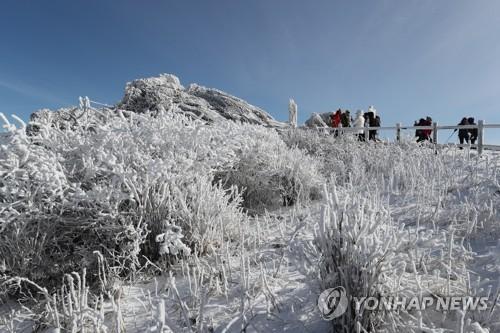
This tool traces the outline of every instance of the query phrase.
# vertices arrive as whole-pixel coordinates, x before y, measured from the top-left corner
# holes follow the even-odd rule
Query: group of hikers
[[[432,129],[417,129],[415,132],[415,137],[417,138],[417,142],[421,142],[426,141],[432,142],[432,138],[431,137],[432,133]],[[432,126],[432,118],[429,116],[425,117],[427,118],[422,118],[418,121],[414,121],[414,126]]]
[[[458,136],[460,143],[461,144],[468,143],[475,144],[476,141],[478,136],[478,130],[477,128],[474,128],[470,129],[459,129],[458,132]],[[473,117],[463,117],[459,124],[457,125],[476,125],[475,120]],[[456,129],[453,131],[455,132],[458,130]]]
[[[458,136],[460,144],[468,143],[475,144],[478,134],[478,128],[464,129],[460,128],[462,129],[458,129]],[[426,141],[432,142],[432,129],[417,129],[415,133],[415,137],[417,138],[417,142],[421,142]],[[432,126],[432,118],[427,116],[424,120],[422,117],[419,121],[415,121],[414,126]],[[463,117],[461,121],[457,124],[460,126],[469,125],[476,125],[474,117]],[[457,132],[456,128],[453,133]],[[462,147],[459,148],[462,149]]]
[[[364,127],[380,127],[381,123],[380,116],[376,114],[376,109],[371,105],[366,113],[361,110],[358,110],[353,118],[348,110],[343,111],[339,108],[336,112],[327,113],[319,115],[320,114],[315,114],[305,123],[310,127],[350,128],[360,128],[354,131],[360,141],[366,141]],[[368,130],[368,140],[377,140],[377,130]],[[332,131],[334,136],[338,136],[342,131],[340,129]]]
[[[349,110],[342,111],[339,107],[338,111],[319,114],[313,113],[311,118],[306,121],[306,126],[314,128],[324,128],[328,127],[337,129],[332,131],[333,135],[336,136],[343,132],[340,128],[354,128],[349,132],[355,134],[360,141],[372,140],[373,141],[378,141],[377,135],[378,131],[375,129],[368,129],[368,138],[366,138],[366,132],[365,128],[381,127],[381,119],[376,110],[373,106],[369,106],[368,111],[364,112],[361,110],[356,111],[356,115],[352,118]],[[415,132],[416,142],[433,142],[432,135],[432,131],[433,119],[429,116],[414,122],[415,127],[421,126],[426,128],[421,129],[417,128]],[[458,130],[458,137],[461,144],[468,143],[475,144],[478,136],[478,128],[466,129],[455,129],[453,133]],[[460,126],[467,125],[476,125],[473,117],[464,117],[458,125]]]

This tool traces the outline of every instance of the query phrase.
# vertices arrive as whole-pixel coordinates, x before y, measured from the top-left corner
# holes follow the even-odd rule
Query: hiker
[[[476,141],[478,136],[478,130],[477,128],[473,128],[468,130],[469,135],[469,139],[471,143],[471,144],[475,144]],[[473,117],[470,117],[467,119],[468,125],[476,125],[475,120]]]
[[[341,109],[339,109],[334,113],[332,114],[331,119],[331,125],[334,129],[335,128],[341,127]],[[334,130],[334,132],[333,132],[335,137],[338,136],[338,130]]]
[[[467,129],[460,128],[458,131],[458,135],[459,141],[461,145],[465,143],[464,142],[468,144],[469,142],[469,130]],[[467,117],[463,117],[459,124],[458,123],[459,126],[468,125],[468,121]],[[463,147],[460,147],[460,149],[463,149]],[[456,129],[455,129],[454,132],[458,130]]]
[[[364,122],[364,126],[365,128],[369,128],[370,127],[369,124],[370,120],[369,117],[368,112],[364,112],[363,114]],[[365,131],[364,134],[364,141],[367,141],[368,139],[368,137],[366,135],[367,131]]]
[[[374,119],[373,127],[380,127],[381,125],[381,120],[379,115],[376,115]],[[378,130],[374,130],[373,139],[374,140],[376,141],[378,137]]]
[[[425,129],[423,130],[423,134],[424,140],[426,140],[432,142],[432,137],[431,139],[432,131],[431,129]],[[429,116],[428,115],[424,121],[424,126],[432,126],[432,118]]]
[[[423,141],[422,136],[423,138],[422,131],[423,130],[417,129],[415,131],[415,137],[417,138],[417,142]],[[416,121],[414,121],[414,127],[421,126],[421,121],[423,121],[422,117],[420,120]]]
[[[341,113],[342,115],[341,109],[339,109],[334,113],[332,113],[331,118],[331,127],[335,128],[340,127],[341,123]]]
[[[364,118],[362,110],[357,110],[355,117],[352,124],[354,128],[359,128],[359,130],[356,130],[355,133],[360,141],[365,141],[364,130],[363,130],[365,123],[365,118]]]
[[[365,127],[369,128],[370,126],[371,128],[374,123],[374,116],[373,112],[367,112],[364,114],[365,122]],[[368,138],[364,138],[367,140],[372,140],[374,130],[369,130],[368,133]]]
[[[369,106],[368,110],[369,111],[365,113],[365,126],[368,127],[379,127],[381,122],[380,121],[380,117],[376,115],[376,110],[373,106]],[[369,130],[369,138],[367,139],[375,141],[376,139],[377,134],[377,130]]]
[[[345,112],[341,114],[341,121],[342,127],[346,128],[347,127],[351,127],[351,121],[350,112],[351,111],[347,110]]]
[[[417,129],[416,132],[417,142],[429,141],[433,142],[432,141],[431,137],[432,131],[431,129]],[[432,118],[428,116],[426,119],[422,118],[421,117],[417,124],[417,122],[415,122],[415,126],[431,126],[432,124]]]

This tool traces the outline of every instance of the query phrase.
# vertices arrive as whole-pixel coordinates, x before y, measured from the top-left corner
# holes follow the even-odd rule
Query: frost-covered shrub
[[[481,238],[498,232],[498,205],[500,198],[497,194],[499,179],[494,162],[486,158],[478,159],[470,153],[447,150],[435,151],[434,146],[411,143],[393,144],[359,142],[348,136],[338,138],[316,131],[297,130],[283,133],[283,139],[289,146],[302,148],[321,160],[323,172],[328,172],[334,177],[329,177],[332,194],[326,197],[327,201],[319,229],[317,244],[322,255],[320,270],[321,279],[325,288],[344,287],[350,296],[397,296],[404,297],[469,295],[471,282],[469,278],[472,253],[466,250],[468,241],[472,237]],[[358,311],[351,305],[345,315],[332,321],[337,330],[347,332],[361,330],[389,332],[399,331],[418,332],[434,329],[465,330],[469,319],[474,320],[473,314],[456,312],[446,313],[390,311]]]
[[[352,153],[352,149],[357,150],[362,149],[362,143],[358,142],[350,135],[335,137],[330,133],[311,129],[300,128],[284,131],[280,134],[284,142],[291,148],[298,148],[306,152],[319,161],[319,170],[326,179],[332,179],[339,184],[343,184],[348,180],[350,173],[350,169],[354,163]]]
[[[329,134],[314,130],[297,129],[283,132],[282,137],[288,146],[301,148],[321,161],[320,168],[325,178],[340,186],[345,185],[355,187],[360,191],[369,192],[377,188],[390,200],[409,206],[400,214],[401,221],[411,220],[414,224],[416,215],[419,223],[445,226],[451,224],[458,225],[457,233],[482,236],[486,230],[488,234],[497,235],[500,231],[498,224],[499,213],[496,208],[500,203],[500,177],[495,166],[495,160],[488,157],[477,159],[474,154],[463,151],[449,150],[443,149],[436,152],[433,145],[422,145],[409,141],[404,141],[399,144],[392,144],[369,142],[360,142],[348,134],[336,138]]]
[[[326,138],[328,134],[324,133],[319,130],[315,130],[304,128],[298,128],[294,129],[289,129],[279,132],[284,142],[290,147],[296,147],[305,151],[311,155],[320,156],[322,155],[324,146],[326,142]]]
[[[246,208],[259,210],[265,208],[291,205],[300,202],[305,203],[312,199],[319,199],[319,189],[324,179],[319,172],[319,164],[315,158],[308,155],[300,149],[287,147],[276,131],[256,126],[244,125],[241,129],[247,138],[247,144],[242,148],[237,162],[232,169],[223,174],[223,180],[228,184],[235,185],[243,191],[243,203]]]
[[[235,162],[240,145],[237,128],[222,124],[210,126],[175,113],[162,112],[138,114],[84,108],[76,111],[68,118],[58,118],[55,125],[53,117],[41,117],[31,124],[38,129],[27,134],[24,129],[12,130],[2,141],[0,156],[0,261],[5,260],[7,273],[12,276],[23,276],[35,281],[53,281],[63,273],[79,270],[80,266],[96,265],[93,251],[98,250],[110,261],[109,266],[120,272],[134,271],[144,256],[154,260],[160,257],[163,242],[156,243],[156,236],[167,232],[172,225],[180,227],[184,235],[183,244],[200,253],[220,242],[231,230],[231,224],[244,217],[239,208],[240,200],[238,192],[233,189],[229,191],[212,182],[213,172],[231,168]]]
[[[153,259],[158,259],[161,254],[165,252],[163,242],[158,243],[158,235],[163,234],[171,230],[171,224],[180,227],[184,236],[182,242],[199,255],[223,244],[225,238],[235,234],[237,222],[245,218],[240,209],[241,199],[236,189],[232,188],[229,192],[217,184],[213,184],[210,176],[202,176],[186,179],[177,184],[169,184],[163,189],[149,196],[141,214],[144,215],[151,232],[150,241],[145,244],[145,252]],[[181,246],[180,252],[186,253],[185,248]]]
[[[432,226],[433,228],[454,225],[458,234],[474,237],[484,235],[498,235],[500,231],[497,221],[500,216],[496,208],[500,202],[500,197],[494,193],[499,190],[498,181],[500,177],[487,159],[479,159],[466,153],[448,150],[435,151],[433,147],[405,143],[401,145],[368,144],[365,151],[353,149],[349,150],[353,163],[349,168],[350,172],[349,183],[364,191],[369,191],[375,187],[380,188],[388,199],[406,208],[400,215],[400,222],[415,221],[416,216],[417,223]]]
[[[454,236],[454,229],[435,231],[399,225],[393,221],[387,206],[381,201],[379,192],[364,193],[352,188],[336,189],[332,187],[332,193],[325,193],[325,204],[318,228],[316,244],[321,254],[320,271],[322,286],[328,288],[343,287],[350,301],[346,313],[332,322],[336,332],[349,332],[364,331],[399,332],[402,328],[407,332],[420,332],[424,329],[437,327],[437,323],[419,311],[371,311],[365,310],[363,304],[357,309],[356,304],[350,297],[392,297],[405,298],[441,295],[445,296],[466,295],[469,281],[465,264],[472,254],[462,246],[460,238]],[[456,320],[461,314],[457,312],[448,315]],[[443,328],[456,327],[447,322],[441,324]]]

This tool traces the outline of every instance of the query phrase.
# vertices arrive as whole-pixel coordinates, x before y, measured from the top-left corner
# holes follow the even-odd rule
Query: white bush
[[[380,199],[380,193],[378,188],[367,194],[352,188],[336,191],[335,186],[332,192],[325,195],[326,201],[318,228],[317,247],[321,253],[320,270],[321,281],[324,288],[344,287],[348,297],[395,297],[404,298],[442,295],[449,296],[466,294],[469,283],[466,264],[471,255],[462,245],[459,238],[454,239],[454,229],[435,231],[422,228],[408,228],[393,221],[387,206]],[[345,332],[360,331],[360,327],[368,331],[400,332],[402,328],[407,332],[420,332],[425,329],[438,327],[428,316],[419,311],[408,312],[370,311],[355,308],[354,303],[350,301],[346,314],[332,321],[336,331]],[[449,328],[449,322],[444,322],[442,328]]]
[[[11,131],[2,142],[0,172],[2,179],[0,186],[0,228],[1,234],[0,257],[5,260],[10,274],[24,276],[36,281],[43,279],[51,280],[63,273],[96,263],[91,254],[95,250],[101,251],[119,271],[134,271],[143,255],[156,260],[160,255],[160,245],[154,239],[172,224],[181,227],[186,237],[184,242],[199,252],[204,252],[213,235],[219,237],[232,229],[225,226],[243,218],[239,208],[239,194],[235,191],[228,192],[212,182],[212,172],[233,167],[241,142],[231,136],[237,134],[237,128],[222,124],[210,126],[175,113],[138,114],[87,109],[65,111],[71,117],[40,117],[30,125],[33,129],[28,137],[23,129]]]
[[[477,160],[474,155],[459,153],[452,150],[435,151],[433,145],[420,145],[413,142],[404,142],[400,145],[369,142],[360,142],[348,135],[336,137],[313,130],[298,129],[285,132],[282,136],[288,146],[301,148],[321,161],[320,169],[324,176],[340,186],[356,187],[360,192],[369,192],[378,187],[385,196],[398,201],[401,206],[408,202],[408,207],[401,218],[415,221],[415,217],[422,224],[447,226],[451,224],[458,224],[456,231],[473,237],[488,235],[494,236],[499,234],[497,202],[500,202],[500,186],[496,169],[488,158]]]
[[[401,296],[408,297],[470,295],[470,278],[473,253],[467,250],[471,237],[485,238],[498,233],[498,212],[495,207],[500,199],[496,196],[498,177],[487,159],[470,158],[470,155],[451,151],[434,151],[433,147],[407,143],[401,144],[361,143],[349,138],[334,138],[321,134],[301,131],[284,138],[289,144],[305,148],[312,154],[321,158],[324,168],[335,175],[326,199],[323,215],[319,225],[317,244],[322,255],[320,274],[324,288],[343,286],[350,296]],[[435,329],[467,330],[474,318],[473,313],[392,312],[377,312],[357,311],[351,306],[346,314],[334,321],[335,329],[346,332],[361,330],[391,332],[418,332]]]
[[[324,180],[319,171],[319,163],[313,156],[309,156],[299,148],[288,148],[276,131],[257,126],[246,125],[241,128],[247,132],[247,145],[243,147],[238,161],[230,171],[224,173],[224,181],[232,185],[237,185],[243,192],[243,202],[246,208],[259,210],[274,208],[284,205],[292,205],[298,203],[306,203],[313,199],[319,198],[319,192],[320,185]]]

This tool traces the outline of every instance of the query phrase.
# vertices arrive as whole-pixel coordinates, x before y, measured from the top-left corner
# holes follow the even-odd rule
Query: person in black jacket
[[[468,144],[469,142],[469,130],[467,129],[459,129],[458,131],[458,135],[460,144],[464,144],[464,142]],[[458,125],[469,125],[468,120],[465,116],[460,122]],[[461,146],[460,149],[463,149]]]
[[[373,119],[373,123],[370,124],[370,127],[380,127],[381,125],[381,121],[379,116],[377,114]],[[376,130],[372,131],[370,131],[370,140],[374,140],[375,142],[377,139],[378,131]]]
[[[475,144],[476,141],[478,136],[478,130],[477,128],[473,128],[468,130],[469,137],[471,144]],[[468,125],[476,125],[475,120],[473,117],[471,117],[467,119]]]
[[[351,127],[351,119],[350,112],[351,111],[347,110],[341,114],[341,123],[343,128]]]
[[[426,141],[432,142],[432,130],[430,129],[426,129],[424,130],[423,131],[424,137]],[[429,116],[427,116],[424,122],[424,126],[432,126],[432,118]]]
[[[374,112],[370,111],[365,113],[364,118],[365,116],[365,127],[376,127],[380,126],[380,117],[377,122],[377,117],[376,117]],[[377,131],[375,130],[369,130],[368,133],[368,140],[375,140],[375,139],[377,135]]]
[[[370,127],[370,117],[368,112],[364,112],[366,113],[363,113],[364,123],[364,127]],[[368,141],[369,139],[369,133],[365,132],[364,133],[364,141]],[[368,136],[366,135],[367,133],[368,135]]]
[[[421,142],[425,141],[426,137],[425,136],[425,131],[421,129],[417,129],[415,132],[415,136],[417,137],[417,142]],[[416,126],[424,126],[426,125],[426,121],[424,118],[420,118],[418,122],[417,121],[413,124]]]

